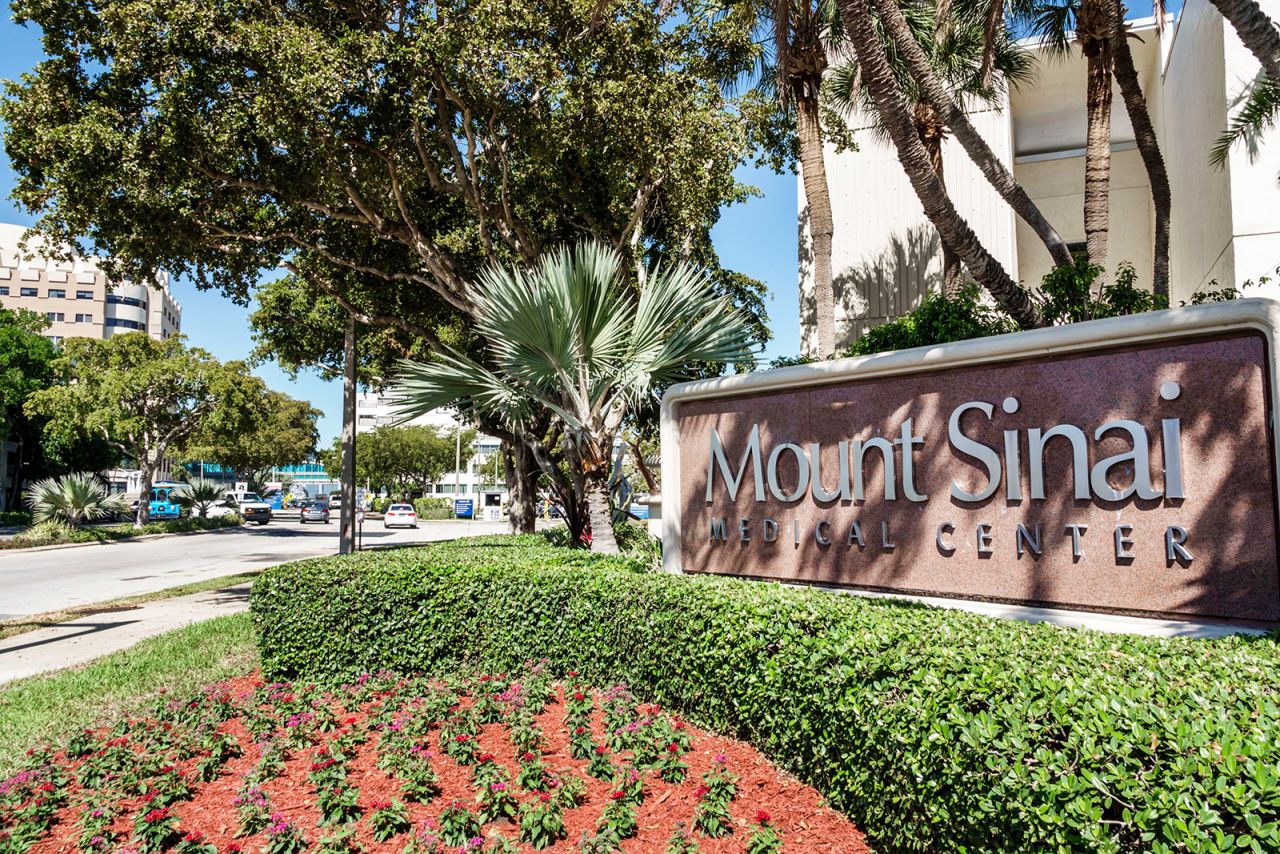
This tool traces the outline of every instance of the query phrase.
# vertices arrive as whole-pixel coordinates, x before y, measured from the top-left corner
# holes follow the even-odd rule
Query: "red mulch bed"
[[[283,773],[259,785],[270,799],[271,812],[286,818],[305,838],[308,850],[334,827],[320,827],[315,784],[307,779],[313,763],[335,738],[367,732],[367,741],[351,749],[345,763],[347,784],[358,791],[360,814],[353,839],[368,852],[402,852],[410,839],[429,837],[442,810],[455,801],[475,810],[477,789],[470,779],[471,770],[443,752],[438,723],[417,741],[431,751],[429,762],[438,779],[440,793],[426,803],[405,800],[400,779],[376,767],[388,726],[398,726],[387,710],[400,711],[418,695],[402,681],[386,676],[330,693],[308,686],[265,687],[254,674],[211,689],[168,709],[211,709],[229,703],[205,731],[230,734],[242,753],[219,766],[216,779],[198,783],[194,770],[209,751],[188,747],[186,757],[171,763],[191,782],[192,796],[171,803],[179,834],[199,833],[204,838],[171,843],[188,852],[268,851],[266,832],[237,836],[240,819],[234,800],[262,757],[264,744],[254,739],[247,714],[274,719],[273,736],[281,739],[285,720],[300,709],[332,710],[332,725],[310,732],[311,743],[288,751]],[[818,792],[780,771],[748,744],[693,728],[651,705],[629,704],[638,719],[660,718],[690,735],[689,749],[680,756],[690,768],[681,783],[667,783],[652,769],[642,770],[645,796],[635,807],[637,832],[614,850],[664,854],[678,825],[686,826],[703,854],[743,852],[762,819],[778,831],[785,852],[869,852],[861,831],[824,803]],[[100,851],[140,850],[134,832],[136,818],[148,812],[142,794],[127,794],[128,780],[112,779],[91,790],[76,780],[82,765],[100,755],[110,740],[123,737],[139,758],[149,754],[156,759],[145,777],[183,753],[169,752],[186,728],[197,724],[190,719],[167,721],[163,709],[155,717],[133,721],[126,727],[85,735],[81,759],[51,752],[31,758],[37,783],[24,782],[32,773],[0,786],[0,850],[5,849],[3,833],[18,830],[39,798],[56,795],[58,806],[46,831],[28,849],[39,854],[88,850],[80,847],[81,820],[88,810],[109,802],[118,808],[109,842],[99,842]],[[616,785],[590,776],[587,760],[571,757],[566,685],[546,679],[524,681],[550,698],[534,718],[544,737],[541,760],[553,776],[573,776],[586,783],[582,802],[563,809],[564,838],[543,851],[580,852],[584,836],[591,834]],[[738,777],[736,794],[729,804],[732,832],[715,839],[694,827],[705,774],[725,767]],[[514,785],[520,767],[506,719],[481,725],[477,747],[506,769],[520,803],[539,797]],[[380,843],[372,839],[371,816],[376,804],[404,800],[413,829]],[[521,837],[518,822],[501,818],[484,825],[482,834],[491,840],[496,834],[516,845],[503,850],[534,851]],[[451,713],[474,711],[473,693],[496,684],[487,680],[449,686],[459,698]],[[590,692],[596,701],[590,715],[593,743],[605,744],[604,693]],[[616,766],[628,762],[632,753],[608,751]],[[37,780],[56,780],[43,793]],[[159,744],[149,733],[166,732]],[[482,851],[499,850],[492,841]]]

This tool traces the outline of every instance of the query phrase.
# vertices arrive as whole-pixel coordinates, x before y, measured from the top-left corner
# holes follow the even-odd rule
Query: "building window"
[[[58,321],[60,322],[65,320],[65,314],[61,312],[46,312],[46,316],[49,321]]]
[[[10,295],[8,286],[4,286],[0,288],[0,296],[8,296]]]
[[[146,301],[130,297],[126,297],[113,294],[107,294],[106,301],[111,304],[121,304],[146,309],[147,305]]]
[[[93,314],[75,314],[75,323],[93,323]]]
[[[44,336],[51,342],[56,345],[60,344],[63,336],[48,335],[50,336]]]
[[[28,287],[22,287],[20,290],[20,295],[24,297],[34,297],[38,296],[38,292],[36,288]]]
[[[91,300],[94,298],[94,294],[92,290],[76,290],[76,298],[83,300]]]
[[[144,328],[142,323],[135,321],[119,318],[106,318],[104,324],[108,327],[119,327],[131,329],[140,330]]]
[[[65,298],[66,294],[65,289],[48,289],[48,298]]]

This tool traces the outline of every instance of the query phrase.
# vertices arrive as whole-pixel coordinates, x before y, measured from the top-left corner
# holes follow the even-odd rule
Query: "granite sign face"
[[[948,597],[991,600],[1140,615],[1273,623],[1280,620],[1271,331],[1255,315],[1269,317],[1276,304],[1252,299],[1235,306],[1242,322],[1226,322],[1231,311],[1188,309],[1036,332],[918,352],[914,369],[910,352],[680,386],[664,402],[664,514],[668,568]]]

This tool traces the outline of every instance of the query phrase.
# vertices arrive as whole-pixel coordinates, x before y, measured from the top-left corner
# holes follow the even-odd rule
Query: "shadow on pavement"
[[[54,628],[63,627],[69,630],[76,630],[67,634],[0,649],[0,656],[52,643],[57,643],[114,629],[140,622],[136,620],[99,623],[85,623],[65,624],[53,623],[41,624],[41,628]]]

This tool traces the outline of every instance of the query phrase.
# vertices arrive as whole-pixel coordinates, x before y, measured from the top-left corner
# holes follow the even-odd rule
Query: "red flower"
[[[610,799],[615,801],[620,800],[626,795],[622,790],[614,790],[609,795]]]
[[[241,844],[236,843],[229,843],[226,849],[229,854],[239,854],[242,850]]]
[[[197,844],[201,844],[204,838],[201,832],[193,830],[184,835],[184,840],[191,843]]]
[[[568,671],[568,676],[572,678],[574,678],[578,676],[578,671],[574,670],[570,670],[572,671]]]
[[[167,819],[170,814],[168,808],[160,808],[158,809],[153,809],[144,816],[144,822],[151,824],[157,823]]]
[[[585,731],[584,727],[578,726],[580,727],[575,728],[574,733],[576,735],[582,735]]]
[[[470,736],[466,734],[460,734],[455,737],[455,741],[459,743],[464,743],[470,740]]]
[[[531,761],[535,759],[535,754],[527,751],[521,756],[522,760],[527,762]]]
[[[606,752],[606,746],[602,744],[597,746],[595,752],[599,755],[604,755]]]
[[[678,753],[679,749],[679,745],[675,743],[671,743],[667,748],[668,752],[673,754]]]
[[[581,701],[585,699],[585,695],[581,691],[576,691],[573,695],[573,699],[577,701]]]
[[[543,792],[539,796],[539,801],[543,803],[548,803],[551,799],[551,794]]]
[[[55,786],[49,782],[42,783],[39,788],[39,791],[50,792],[55,790]]]
[[[345,719],[344,723],[347,725],[352,725],[356,723],[357,719],[354,715]]]
[[[762,810],[757,812],[756,817],[757,822],[762,825],[766,824],[770,821],[771,817],[766,811]]]
[[[704,784],[698,787],[696,794],[697,798],[701,798],[710,792],[710,787]]]
[[[482,753],[477,758],[479,762],[487,762],[493,760],[494,758],[493,754],[489,753]]]

